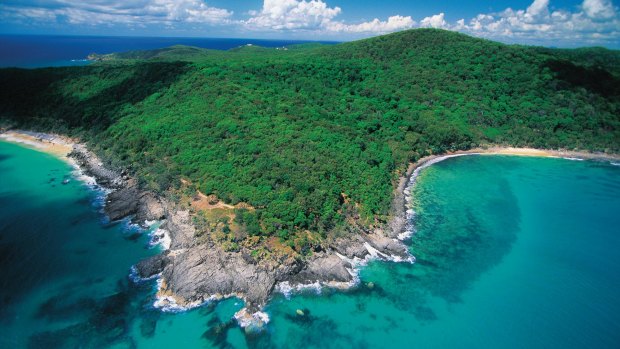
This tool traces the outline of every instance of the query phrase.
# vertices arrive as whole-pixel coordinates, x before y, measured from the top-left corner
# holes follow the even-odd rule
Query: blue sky
[[[0,33],[23,34],[123,35],[132,36],[180,36],[328,40],[346,41],[418,27],[433,27],[463,32],[472,35],[505,42],[567,47],[599,45],[620,49],[620,10],[612,0],[443,0],[424,1],[368,0],[169,0],[1,0],[0,5]]]

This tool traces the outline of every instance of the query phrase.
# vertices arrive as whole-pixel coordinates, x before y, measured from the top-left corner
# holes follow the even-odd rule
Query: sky
[[[288,39],[333,41],[348,41],[407,29],[425,27],[441,28],[508,43],[530,44],[561,47],[594,46],[620,48],[620,8],[611,0],[435,0],[429,1],[403,0],[205,0],[0,0],[0,33],[7,34],[159,36]]]

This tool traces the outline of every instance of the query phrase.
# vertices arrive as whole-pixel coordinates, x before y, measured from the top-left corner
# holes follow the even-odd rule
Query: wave
[[[235,312],[234,319],[236,320],[240,327],[248,329],[260,330],[271,320],[268,314],[264,312],[258,311],[254,313],[249,313],[247,308],[243,308],[236,313]]]
[[[161,276],[161,273],[156,274],[149,277],[145,278],[139,276],[139,273],[135,265],[131,266],[129,275],[128,276],[131,281],[136,284],[138,284],[157,279]]]
[[[158,295],[154,303],[153,302],[153,307],[154,307],[164,312],[175,313],[184,312],[204,305],[208,303],[208,301],[201,302],[197,301],[183,305],[178,304],[175,298],[170,296],[166,296]]]
[[[390,261],[400,263],[405,262],[414,263],[416,258],[410,254],[407,258],[386,254],[379,251],[367,242],[363,245],[369,253],[362,259],[357,257],[349,258],[337,252],[334,253],[342,260],[351,265],[351,268],[344,267],[351,276],[351,281],[346,282],[332,281],[317,281],[305,284],[301,283],[292,285],[289,281],[278,282],[273,291],[283,294],[288,300],[294,294],[310,291],[314,291],[317,295],[321,295],[323,287],[334,289],[345,290],[350,289],[360,284],[361,281],[359,276],[360,270],[370,262],[376,260]]]
[[[91,206],[102,214],[101,222],[103,225],[110,223],[109,218],[105,214],[104,210],[107,198],[107,196],[114,190],[99,185],[95,177],[86,174],[78,164],[78,163],[71,158],[68,157],[67,159],[73,169],[71,173],[72,177],[83,184],[88,190],[95,194],[95,196],[91,201]]]
[[[144,226],[148,228],[155,226],[157,224],[161,224],[161,221],[157,220],[145,220],[144,222]]]
[[[288,300],[294,294],[310,290],[314,291],[317,295],[321,294],[323,285],[318,281],[313,283],[305,284],[301,284],[291,285],[288,281],[278,282],[274,288],[275,292],[282,293]]]
[[[362,267],[367,265],[371,258],[368,254],[363,260],[357,257],[351,259],[336,252],[335,253],[339,258],[349,263],[353,267],[349,268],[345,268],[352,278],[349,282],[326,281],[322,282],[318,280],[314,282],[305,284],[303,283],[292,284],[288,281],[283,281],[276,284],[274,288],[274,291],[283,295],[286,299],[290,299],[292,295],[310,291],[318,295],[321,294],[324,287],[328,288],[344,290],[352,288],[360,283],[359,272]]]
[[[152,305],[153,307],[162,311],[162,312],[177,313],[188,311],[208,304],[214,301],[219,301],[224,299],[236,297],[236,298],[243,299],[236,293],[224,295],[218,294],[211,295],[207,297],[190,302],[185,302],[184,304],[180,304],[174,296],[163,293],[162,289],[164,282],[161,273],[157,274],[150,278],[140,278],[137,274],[137,269],[133,266],[131,269],[130,277],[133,275],[138,282],[154,279],[156,279],[156,289],[155,300]]]
[[[163,251],[169,250],[171,245],[171,238],[169,232],[164,229],[158,228],[154,230],[150,233],[151,239],[149,242],[149,247],[153,248],[153,247],[157,246],[161,247]]]
[[[155,297],[156,298],[153,304],[153,307],[157,308],[164,312],[170,312],[174,313],[187,311],[204,305],[211,301],[219,299],[215,296],[212,296],[207,299],[203,300],[198,300],[184,304],[184,305],[179,304],[175,298],[171,296],[161,294],[159,291],[162,289],[163,279],[159,276],[156,283],[158,292]]]
[[[112,190],[99,186],[97,182],[95,177],[86,174],[78,164],[72,158],[68,158],[71,165],[73,167],[72,176],[89,187],[93,187],[105,192],[108,193],[112,192]]]
[[[405,258],[399,256],[386,254],[378,250],[368,243],[369,242],[364,242],[364,246],[368,252],[370,256],[366,256],[366,259],[371,260],[382,260],[394,262],[408,262],[412,263],[415,261],[415,257],[410,255]]]
[[[23,144],[39,149],[44,149],[46,146],[40,142],[34,141],[27,139],[22,138],[13,136],[5,133],[1,133],[3,134],[0,134],[0,138],[13,143],[19,143]]]
[[[174,296],[162,294],[161,292],[163,281],[160,273],[155,276],[157,279],[156,286],[157,292],[155,296],[155,300],[152,305],[153,307],[162,311],[162,312],[177,313],[188,311],[208,304],[212,302],[235,297],[241,299],[238,294],[230,294],[224,295],[216,294],[200,300],[197,300],[183,304],[179,304]],[[238,322],[241,327],[254,326],[258,328],[269,322],[269,316],[263,312],[258,312],[250,315],[245,307],[236,313],[234,317]],[[138,277],[138,282],[151,279],[143,279]],[[246,315],[241,313],[245,311]]]

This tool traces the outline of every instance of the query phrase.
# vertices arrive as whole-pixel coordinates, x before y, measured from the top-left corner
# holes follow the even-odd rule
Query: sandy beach
[[[68,154],[72,151],[73,147],[76,142],[70,138],[58,135],[20,130],[11,130],[0,133],[0,139],[9,142],[21,144],[33,149],[54,155],[66,161],[69,161]]]
[[[401,228],[398,227],[394,230],[404,230],[397,235],[399,240],[408,240],[413,234],[413,227],[406,223],[412,221],[415,214],[411,206],[412,199],[411,192],[412,188],[420,171],[429,166],[450,158],[471,155],[501,155],[518,156],[560,158],[572,160],[596,160],[616,162],[620,162],[620,154],[596,153],[579,151],[557,150],[547,150],[531,148],[523,148],[489,145],[468,150],[449,152],[443,154],[426,156],[413,163],[410,163],[404,176],[401,177],[394,191],[393,212],[395,216],[403,216],[407,218],[401,222]]]
[[[493,146],[486,148],[477,148],[466,152],[494,155],[508,155],[525,156],[548,157],[554,157],[572,159],[582,159],[620,160],[620,155],[616,154],[598,153],[579,151],[557,150],[546,150],[530,148],[500,147]]]
[[[581,151],[557,150],[550,150],[530,148],[525,148],[509,147],[490,145],[492,146],[475,148],[468,150],[452,152],[448,152],[444,154],[426,156],[413,163],[407,171],[408,178],[418,168],[430,162],[435,163],[448,158],[456,156],[471,155],[504,155],[521,156],[540,157],[563,158],[573,160],[599,160],[620,161],[620,154],[597,153]]]

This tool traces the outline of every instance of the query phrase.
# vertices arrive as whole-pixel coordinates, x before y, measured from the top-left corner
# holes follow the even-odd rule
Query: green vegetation
[[[177,46],[167,49],[119,54],[90,66],[34,70],[0,69],[0,117],[22,127],[81,136],[112,165],[127,167],[149,188],[163,192],[180,187],[182,178],[204,194],[212,194],[229,204],[248,203],[253,210],[237,209],[233,225],[245,228],[248,237],[276,237],[298,250],[309,244],[308,231],[325,236],[353,221],[366,226],[385,221],[389,212],[393,184],[409,163],[425,155],[469,148],[488,143],[545,148],[561,148],[614,152],[620,151],[620,52],[601,49],[561,50],[506,45],[441,30],[421,29],[332,46],[302,45],[287,50],[245,47],[225,52]],[[237,249],[238,239],[225,230],[221,232],[231,251]],[[201,227],[216,223],[202,217],[195,220]]]

